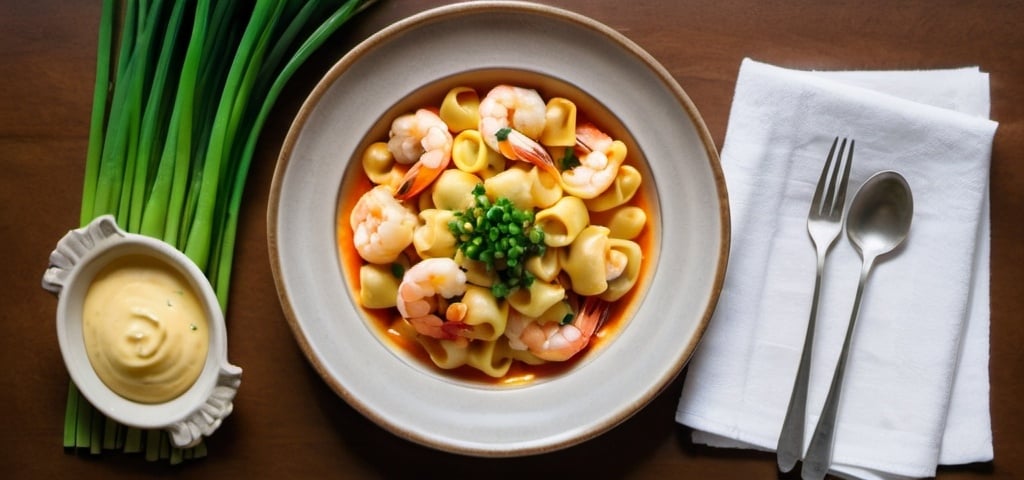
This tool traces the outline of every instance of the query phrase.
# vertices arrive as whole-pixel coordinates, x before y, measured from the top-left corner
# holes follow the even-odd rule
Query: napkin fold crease
[[[790,70],[746,59],[742,60],[721,159],[730,198],[733,236],[729,267],[718,308],[688,368],[675,420],[693,428],[693,442],[719,447],[775,450],[804,341],[815,276],[815,253],[805,227],[810,200],[831,142],[837,136],[857,140],[847,202],[863,181],[881,169],[900,171],[913,189],[915,212],[909,236],[902,248],[877,262],[866,285],[848,364],[839,411],[832,474],[854,478],[913,478],[935,476],[936,466],[992,460],[988,365],[989,306],[989,222],[988,187],[992,141],[997,124],[989,120],[988,75],[977,68],[910,71],[814,72]],[[825,399],[849,320],[862,260],[843,232],[827,257],[814,342],[804,443],[808,442]]]

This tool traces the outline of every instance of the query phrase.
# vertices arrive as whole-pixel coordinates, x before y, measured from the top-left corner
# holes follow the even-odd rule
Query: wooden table
[[[59,478],[107,478],[181,472],[193,478],[244,478],[401,477],[434,474],[515,476],[528,472],[586,477],[713,478],[775,478],[774,455],[707,448],[691,444],[688,430],[672,421],[684,373],[639,414],[601,437],[560,452],[530,458],[491,460],[453,456],[409,443],[376,426],[347,405],[315,373],[299,349],[280,309],[268,261],[265,222],[268,192],[278,150],[294,114],[319,77],[352,46],[391,22],[445,2],[383,0],[317,53],[288,86],[264,132],[250,180],[240,230],[230,307],[230,359],[246,370],[233,415],[209,441],[209,457],[172,468],[165,462],[146,463],[137,455],[114,454],[98,457],[66,452],[61,447],[62,418],[68,378],[59,354],[54,327],[55,299],[38,286],[51,248],[68,229],[77,226],[94,75],[99,2],[36,1],[3,3],[0,7],[0,97],[0,238],[3,261],[0,397],[0,469],[5,477]],[[940,479],[1024,477],[1024,422],[1021,407],[1024,396],[1024,294],[1024,228],[1019,210],[1024,202],[1024,38],[1022,2],[904,1],[807,1],[692,0],[687,2],[562,0],[547,2],[597,19],[631,38],[667,67],[699,107],[718,147],[722,146],[740,59],[746,57],[793,68],[840,69],[922,69],[977,65],[991,74],[992,118],[1000,123],[992,156],[991,390],[995,462],[939,469]]]

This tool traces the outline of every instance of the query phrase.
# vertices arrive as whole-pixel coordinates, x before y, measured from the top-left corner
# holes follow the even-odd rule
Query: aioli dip
[[[115,260],[101,270],[88,288],[83,305],[83,334],[86,352],[93,368],[105,385],[124,398],[142,403],[158,403],[173,399],[188,390],[203,370],[209,346],[208,322],[202,305],[186,278],[172,266],[158,259],[144,255],[134,255]]]

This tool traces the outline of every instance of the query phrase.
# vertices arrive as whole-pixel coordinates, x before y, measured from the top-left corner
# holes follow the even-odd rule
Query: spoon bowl
[[[913,214],[913,201],[909,185],[902,175],[892,171],[883,171],[872,176],[861,186],[854,198],[847,214],[846,227],[848,237],[864,258],[875,257],[890,252],[902,243],[908,234]]]

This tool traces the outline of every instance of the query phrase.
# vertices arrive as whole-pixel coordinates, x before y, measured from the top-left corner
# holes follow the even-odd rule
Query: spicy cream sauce
[[[137,255],[119,259],[104,267],[94,279],[86,294],[83,311],[83,333],[87,355],[99,378],[111,389],[124,398],[142,403],[158,403],[170,400],[184,393],[197,379],[204,366],[209,346],[209,325],[201,303],[186,278],[172,266],[149,256]]]

